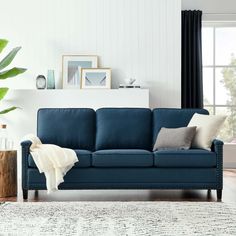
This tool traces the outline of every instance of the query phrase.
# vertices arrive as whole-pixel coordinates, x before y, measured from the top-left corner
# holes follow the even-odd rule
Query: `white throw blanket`
[[[72,149],[62,148],[56,145],[50,144],[42,144],[39,138],[33,135],[28,135],[24,137],[24,140],[29,140],[33,143],[30,147],[30,153],[32,156],[35,163],[38,168],[40,173],[44,173],[46,178],[46,184],[48,193],[58,190],[58,185],[64,181],[63,177],[64,177],[67,172],[71,169],[78,160],[76,153]]]

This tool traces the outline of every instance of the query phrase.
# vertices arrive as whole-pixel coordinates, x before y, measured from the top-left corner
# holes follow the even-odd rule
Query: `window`
[[[218,137],[227,143],[236,143],[236,23],[209,23],[207,24],[203,24],[202,35],[203,61],[203,77],[204,107],[212,114],[224,114],[228,116]]]

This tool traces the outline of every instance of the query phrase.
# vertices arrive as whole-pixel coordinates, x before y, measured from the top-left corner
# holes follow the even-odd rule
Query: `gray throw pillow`
[[[157,137],[155,144],[154,143],[153,151],[155,151],[158,149],[176,149],[188,149],[191,147],[191,143],[196,133],[196,126],[192,127],[188,127],[174,128],[161,128],[161,129]]]

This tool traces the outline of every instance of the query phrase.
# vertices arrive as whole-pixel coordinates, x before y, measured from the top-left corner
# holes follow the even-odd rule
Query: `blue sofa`
[[[48,108],[38,110],[37,125],[37,134],[43,143],[54,144],[64,147],[74,149],[79,158],[79,162],[69,171],[65,177],[65,182],[60,185],[58,189],[205,189],[209,190],[213,189],[217,190],[217,198],[221,200],[222,192],[222,154],[223,142],[216,140],[213,141],[211,151],[199,149],[181,150],[161,150],[152,152],[152,148],[158,133],[162,127],[174,128],[187,126],[194,113],[208,114],[208,111],[203,109],[179,109],[159,108],[152,110],[144,108],[101,108],[96,111],[86,108]],[[22,180],[23,196],[26,200],[28,196],[28,190],[42,190],[46,189],[45,179],[44,174],[40,174],[29,152],[31,141],[25,141],[21,143],[22,147]]]

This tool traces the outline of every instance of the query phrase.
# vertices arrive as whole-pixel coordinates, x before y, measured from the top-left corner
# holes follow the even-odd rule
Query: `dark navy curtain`
[[[181,49],[182,53],[181,66],[181,100],[182,108],[203,108],[203,98],[202,65],[202,11],[193,11],[187,10],[189,11],[182,11],[182,42]]]

